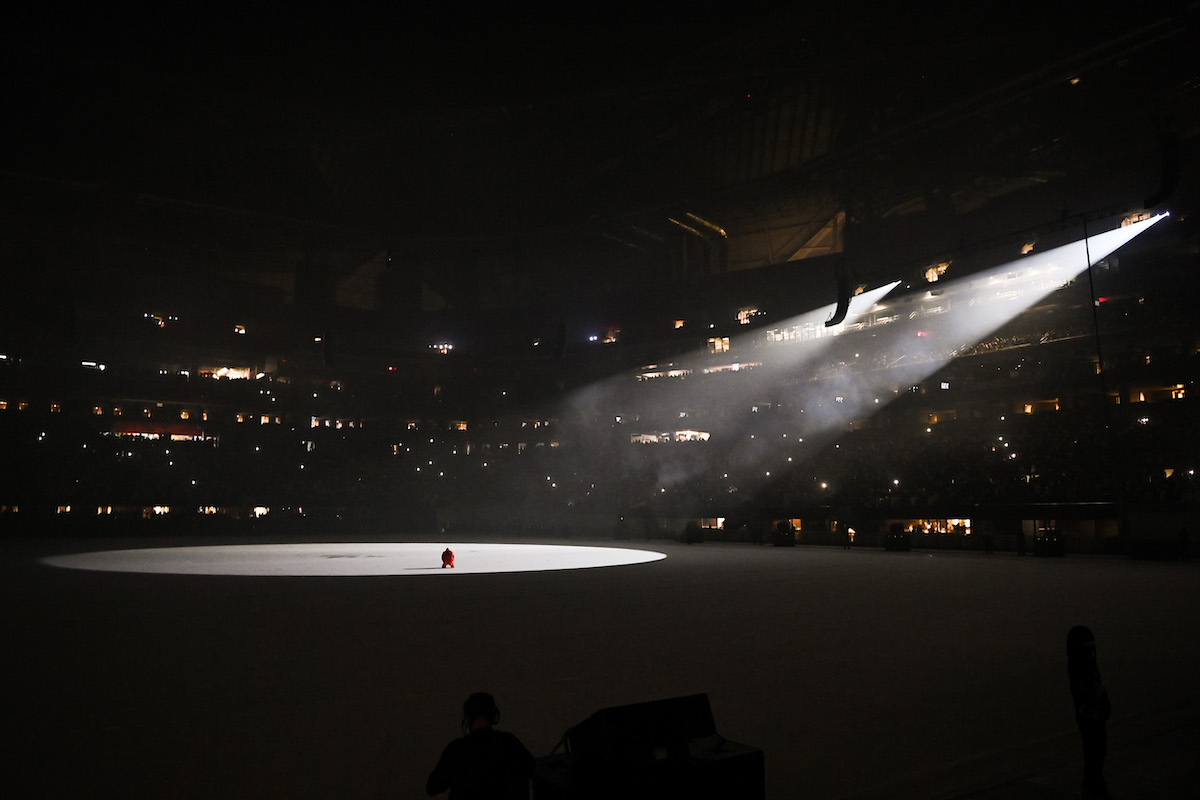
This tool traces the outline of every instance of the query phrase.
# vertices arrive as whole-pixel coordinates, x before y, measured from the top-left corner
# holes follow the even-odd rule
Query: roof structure
[[[1071,216],[1150,205],[1191,190],[1191,153],[1200,127],[1196,2],[1143,11],[1121,4],[944,3],[914,8],[853,2],[827,6],[752,3],[729,15],[691,7],[653,13],[606,7],[566,17],[544,9],[401,13],[343,19],[324,11],[280,17],[196,12],[191,18],[102,14],[53,20],[28,11],[5,32],[15,125],[6,127],[1,165],[9,260],[69,275],[82,270],[159,275],[198,274],[286,286],[285,295],[328,294],[331,282],[386,259],[451,304],[471,308],[603,293],[616,286],[717,275],[842,251],[863,272]]]

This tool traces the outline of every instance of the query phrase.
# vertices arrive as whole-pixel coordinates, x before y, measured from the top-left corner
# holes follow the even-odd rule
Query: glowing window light
[[[728,352],[730,348],[730,342],[729,337],[713,337],[708,339],[708,349],[710,353],[717,353]]]
[[[257,506],[253,508],[252,513],[255,518],[260,518],[268,515],[270,511],[270,507],[261,506]]]
[[[947,261],[932,265],[925,270],[924,275],[926,281],[930,283],[936,282],[947,270],[951,262]]]

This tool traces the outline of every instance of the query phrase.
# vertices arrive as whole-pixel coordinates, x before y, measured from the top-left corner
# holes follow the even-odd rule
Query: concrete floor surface
[[[1155,721],[1195,695],[1195,669],[1200,660],[1200,569],[1196,565],[1078,557],[1058,559],[960,553],[651,542],[565,542],[649,549],[668,555],[658,562],[580,570],[444,576],[266,577],[107,573],[55,568],[37,560],[44,555],[152,545],[159,541],[0,541],[6,711],[14,797],[160,797],[417,798],[445,742],[459,734],[460,703],[473,690],[491,691],[501,707],[500,727],[517,733],[537,756],[550,754],[566,729],[604,707],[707,692],[718,729],[726,738],[764,750],[768,798],[952,798],[1069,764],[1079,756],[1066,678],[1065,633],[1073,624],[1088,624],[1097,635],[1099,665],[1113,701],[1112,737],[1154,732]]]

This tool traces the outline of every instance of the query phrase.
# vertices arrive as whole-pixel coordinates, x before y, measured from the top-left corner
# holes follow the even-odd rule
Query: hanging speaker
[[[825,327],[831,327],[842,323],[847,315],[850,298],[849,282],[845,272],[844,265],[839,264],[836,268],[837,302],[834,313],[825,323]]]

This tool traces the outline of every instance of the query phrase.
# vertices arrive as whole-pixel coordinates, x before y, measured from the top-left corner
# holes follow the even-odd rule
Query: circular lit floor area
[[[555,753],[567,731],[601,710],[706,693],[719,734],[764,752],[767,800],[921,800],[957,797],[1079,758],[1079,742],[1066,676],[1065,635],[1077,623],[1095,631],[1103,680],[1113,699],[1108,768],[1115,796],[1151,798],[1135,784],[1122,783],[1122,742],[1169,729],[1157,721],[1193,695],[1200,571],[1196,564],[1092,557],[1040,558],[982,553],[679,543],[661,540],[447,541],[395,544],[361,534],[343,541],[266,542],[136,538],[0,539],[1,668],[12,677],[7,712],[17,729],[5,782],[22,799],[103,796],[348,798],[417,797],[447,742],[461,735],[461,704],[472,691],[490,691],[502,709],[500,728],[515,733],[539,759]],[[656,559],[607,568],[583,557]],[[446,546],[455,552],[455,569],[440,567]]]
[[[607,567],[646,563],[666,558],[665,554],[654,551],[612,547],[533,544],[465,543],[295,543],[188,546],[103,550],[45,557],[41,562],[54,567],[94,571],[159,574],[269,576],[414,576],[555,571]]]

